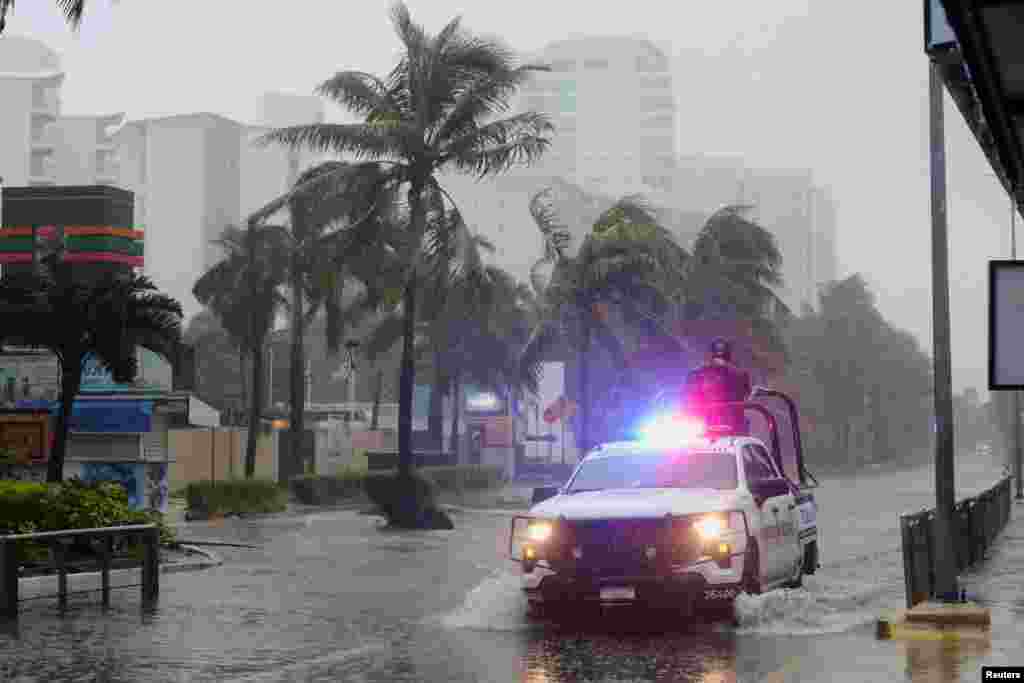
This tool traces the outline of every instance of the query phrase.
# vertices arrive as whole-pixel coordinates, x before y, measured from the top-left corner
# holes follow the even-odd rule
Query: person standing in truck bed
[[[735,434],[749,434],[750,426],[741,405],[715,409],[710,406],[716,403],[740,403],[746,401],[752,393],[752,383],[749,373],[733,364],[731,344],[727,340],[719,338],[711,343],[709,361],[704,365],[690,372],[683,393],[683,401],[688,410],[705,418],[709,424],[723,424],[732,428]]]

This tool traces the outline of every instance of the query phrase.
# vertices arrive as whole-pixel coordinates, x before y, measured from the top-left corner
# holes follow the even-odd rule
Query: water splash
[[[520,575],[503,569],[494,570],[490,575],[468,594],[462,606],[450,613],[441,617],[440,622],[445,628],[490,631],[520,631],[532,628],[526,616],[527,605],[521,590]]]
[[[801,589],[779,589],[755,596],[742,594],[736,598],[735,612],[739,627],[737,634],[784,635],[819,635],[849,631],[874,621],[880,608],[890,606],[891,586],[838,580],[834,577],[805,577],[805,587]]]

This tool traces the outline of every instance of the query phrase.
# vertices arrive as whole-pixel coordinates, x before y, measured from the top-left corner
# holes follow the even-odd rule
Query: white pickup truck
[[[567,609],[580,602],[605,606],[637,604],[671,609],[685,615],[700,607],[728,606],[740,592],[755,594],[768,589],[800,586],[804,575],[814,573],[819,563],[815,500],[809,489],[785,476],[774,420],[769,419],[773,436],[766,442],[754,436],[716,433],[702,428],[692,434],[692,425],[669,425],[668,437],[606,444],[587,454],[565,485],[531,508],[529,515],[513,519],[509,548],[510,556],[522,566],[522,587],[532,608],[556,606]],[[798,471],[804,473],[797,433]]]

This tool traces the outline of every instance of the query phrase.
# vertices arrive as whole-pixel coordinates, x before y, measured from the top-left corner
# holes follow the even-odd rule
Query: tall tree
[[[217,313],[223,324],[251,359],[252,375],[244,475],[250,479],[255,473],[257,439],[264,407],[265,370],[264,365],[266,339],[273,329],[277,313],[287,305],[281,293],[287,274],[286,254],[278,231],[251,222],[246,228],[228,227],[217,242],[224,252],[223,258],[203,274],[194,285],[193,294],[202,303]]]
[[[397,230],[393,204],[379,190],[380,178],[371,167],[360,168],[346,163],[332,161],[312,167],[299,176],[294,187],[285,195],[272,201],[254,213],[250,220],[269,220],[283,210],[287,216],[287,224],[271,227],[278,235],[276,242],[287,267],[287,285],[290,292],[290,437],[294,453],[301,455],[300,445],[304,429],[306,385],[306,330],[320,314],[326,318],[325,342],[330,353],[337,353],[340,349],[344,327],[354,321],[346,314],[362,315],[388,294],[387,286],[392,280],[384,275],[400,269],[399,251],[402,247],[402,236]],[[346,291],[355,285],[362,287],[362,299],[358,305],[347,308],[342,304]]]
[[[86,0],[55,0],[55,3],[64,15],[67,22],[73,29],[77,30],[81,22],[86,4]],[[6,25],[6,17],[9,11],[14,9],[15,0],[0,0],[0,34],[2,34]]]
[[[412,467],[412,403],[415,380],[415,337],[417,317],[417,300],[427,248],[424,241],[431,202],[441,203],[443,193],[436,176],[447,168],[484,177],[539,157],[548,145],[552,126],[542,114],[526,113],[495,120],[492,116],[508,109],[508,100],[539,66],[516,66],[514,52],[497,42],[472,35],[461,27],[459,18],[448,23],[437,35],[430,35],[412,19],[404,3],[394,5],[390,16],[402,45],[402,57],[385,79],[354,70],[339,73],[319,87],[320,94],[330,97],[364,119],[360,124],[317,124],[284,128],[269,133],[265,140],[349,155],[371,163],[365,166],[382,167],[393,185],[405,188],[408,214],[408,268],[403,288],[403,350],[399,386],[399,473],[408,476]]]
[[[181,306],[177,301],[158,292],[150,280],[138,274],[107,275],[94,282],[80,281],[69,264],[60,263],[54,254],[34,273],[7,276],[0,281],[0,309],[4,312],[5,324],[0,331],[0,342],[46,349],[56,354],[60,369],[60,407],[57,420],[55,444],[48,464],[47,481],[61,482],[73,404],[81,386],[81,376],[86,360],[92,355],[111,372],[114,381],[124,383],[134,381],[138,370],[137,347],[147,348],[169,360],[174,359],[181,337]]]
[[[782,348],[779,328],[791,314],[775,290],[783,285],[782,256],[772,233],[747,216],[750,207],[745,205],[729,205],[718,210],[707,219],[692,247],[693,258],[689,260],[686,276],[686,294],[682,314],[684,320],[744,319],[752,321],[758,333],[766,335],[777,348]]]
[[[625,351],[622,333],[627,327],[651,334],[668,334],[663,325],[664,318],[683,293],[683,278],[689,256],[638,197],[626,197],[601,214],[575,254],[570,255],[571,235],[551,206],[549,193],[542,191],[532,198],[529,210],[544,239],[544,255],[534,266],[532,274],[533,285],[541,301],[538,325],[524,351],[523,362],[530,367],[539,367],[539,361],[557,348],[575,350],[578,360],[579,414],[577,442],[584,451],[592,445],[589,422],[592,410],[590,388],[591,346],[594,340],[611,356],[614,369],[620,374],[625,371]],[[545,278],[541,271],[550,267],[550,276]]]

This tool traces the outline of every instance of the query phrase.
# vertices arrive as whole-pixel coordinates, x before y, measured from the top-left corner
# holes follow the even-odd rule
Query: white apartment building
[[[61,110],[60,89],[64,76],[57,53],[41,42],[31,39],[5,34],[0,37],[0,177],[5,186],[51,185],[55,183],[55,166],[53,158],[57,140],[54,127]]]
[[[202,309],[191,293],[195,280],[222,255],[214,243],[226,226],[241,224],[249,213],[284,193],[296,172],[318,159],[313,155],[295,155],[280,146],[257,146],[253,142],[271,127],[246,125],[215,114],[199,113],[128,122],[115,135],[119,174],[118,185],[135,193],[136,221],[146,233],[146,272],[160,288],[182,303],[186,321]],[[274,127],[322,120],[318,99],[273,94],[266,99],[267,113]]]
[[[553,145],[537,169],[542,174],[563,176],[590,192],[612,196],[668,188],[675,154],[676,120],[669,59],[665,53],[650,41],[625,36],[598,36],[572,39],[556,42],[525,58],[526,62],[547,64],[553,71],[537,73],[520,92],[516,108],[521,111],[536,111],[549,115],[556,129]]]

